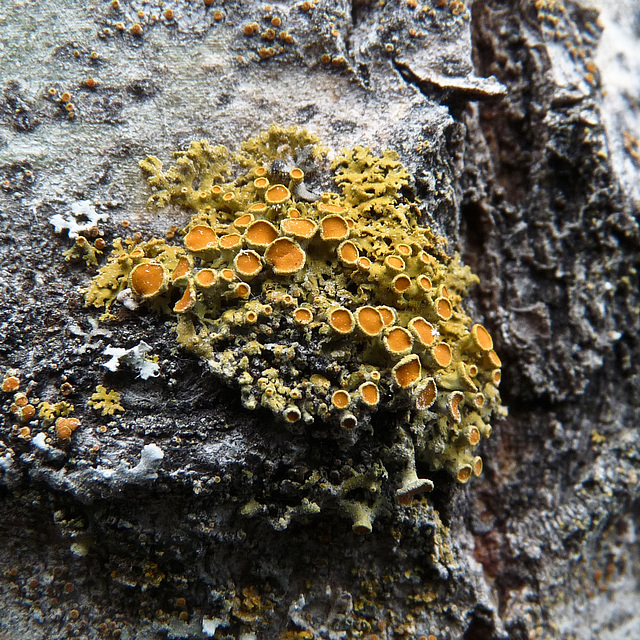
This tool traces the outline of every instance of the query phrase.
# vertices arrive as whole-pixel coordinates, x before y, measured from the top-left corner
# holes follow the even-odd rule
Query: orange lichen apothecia
[[[314,195],[311,190],[323,184],[317,173],[326,160],[315,136],[301,129],[274,127],[244,143],[237,154],[202,140],[175,154],[176,164],[165,171],[160,160],[151,156],[141,163],[153,192],[148,203],[151,207],[180,206],[194,214],[183,232],[182,246],[169,245],[164,239],[116,241],[113,252],[86,292],[86,304],[109,309],[123,289],[140,304],[175,315],[179,344],[204,358],[213,374],[240,390],[243,404],[248,408],[266,407],[289,429],[313,428],[355,442],[363,431],[371,431],[377,411],[385,410],[385,421],[395,420],[395,440],[404,471],[395,476],[395,495],[401,503],[410,502],[413,494],[430,489],[433,483],[416,475],[416,458],[436,470],[444,467],[463,484],[483,468],[475,447],[491,433],[490,416],[501,409],[498,388],[501,365],[488,330],[472,322],[460,303],[477,278],[458,259],[443,252],[444,240],[419,223],[419,207],[402,192],[411,178],[392,151],[378,157],[362,147],[343,151],[330,165],[340,192]],[[347,505],[359,532],[364,530],[362,505]]]

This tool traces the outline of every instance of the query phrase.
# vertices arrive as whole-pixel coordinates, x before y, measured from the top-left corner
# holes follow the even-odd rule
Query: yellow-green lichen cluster
[[[117,412],[124,412],[124,407],[120,404],[121,396],[118,392],[112,390],[108,390],[102,385],[98,385],[95,392],[89,401],[90,406],[96,410],[100,410],[102,416],[113,415]]]
[[[86,292],[87,304],[110,307],[118,297],[129,305],[144,305],[176,315],[178,343],[205,359],[214,375],[239,388],[246,408],[265,407],[291,429],[312,428],[315,434],[346,436],[353,442],[361,431],[370,429],[372,415],[384,410],[397,417],[396,448],[405,462],[396,495],[403,502],[432,484],[416,475],[414,457],[426,460],[433,469],[446,468],[463,483],[482,470],[482,460],[474,453],[480,440],[491,433],[490,417],[499,407],[500,362],[486,328],[472,322],[460,303],[477,278],[454,257],[443,252],[444,241],[418,222],[419,208],[402,193],[411,178],[392,151],[379,157],[360,147],[341,153],[331,165],[340,192],[313,196],[305,173],[318,182],[317,170],[324,166],[324,152],[315,136],[301,130],[276,127],[244,143],[238,154],[200,140],[176,155],[176,164],[165,172],[160,161],[152,156],[141,163],[153,190],[150,206],[178,205],[194,213],[183,233],[182,247],[161,240],[116,242],[113,252]]]

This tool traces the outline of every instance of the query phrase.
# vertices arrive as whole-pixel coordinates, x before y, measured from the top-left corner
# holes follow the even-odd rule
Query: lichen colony
[[[431,470],[444,468],[462,483],[482,472],[482,459],[475,453],[480,440],[491,435],[490,415],[502,411],[498,391],[501,364],[487,329],[471,320],[460,303],[477,277],[443,250],[444,240],[419,223],[420,208],[403,193],[411,178],[392,151],[377,157],[361,146],[341,153],[330,166],[340,193],[313,194],[305,175],[323,165],[325,153],[315,136],[301,129],[275,127],[245,142],[237,154],[204,141],[192,142],[188,150],[175,153],[176,165],[165,171],[160,160],[151,156],[141,163],[153,192],[148,203],[155,209],[173,205],[193,214],[183,233],[182,243],[171,244],[165,239],[115,241],[115,248],[86,291],[86,304],[109,309],[118,299],[133,309],[141,305],[176,317],[178,343],[205,360],[212,374],[239,390],[246,409],[267,408],[279,424],[296,432],[341,439],[355,447],[361,434],[373,430],[377,411],[394,432],[395,457],[402,459],[401,471],[388,478],[400,503],[408,503],[416,493],[432,489],[432,481],[417,475],[416,460],[426,462]],[[377,508],[355,504],[350,510],[356,531],[369,531]],[[387,473],[378,471],[373,483],[377,488]]]

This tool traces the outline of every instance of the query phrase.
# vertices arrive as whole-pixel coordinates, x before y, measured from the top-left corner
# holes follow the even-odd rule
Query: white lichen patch
[[[105,213],[98,213],[91,201],[84,200],[72,203],[70,211],[64,215],[60,214],[56,214],[49,219],[54,228],[55,233],[62,233],[66,230],[69,238],[74,239],[78,237],[80,233],[97,226],[99,222],[107,220],[109,216]]]
[[[146,342],[142,341],[133,348],[127,349],[109,346],[103,351],[103,354],[111,357],[103,366],[112,372],[116,372],[122,364],[130,367],[138,372],[139,377],[145,380],[151,377],[158,377],[160,368],[158,364],[145,356],[153,349]]]

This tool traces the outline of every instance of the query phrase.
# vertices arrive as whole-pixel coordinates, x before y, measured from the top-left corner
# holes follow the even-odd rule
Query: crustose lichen
[[[331,165],[340,192],[314,196],[304,175],[321,167],[324,154],[316,137],[302,130],[274,127],[245,143],[236,155],[206,141],[192,142],[187,151],[175,153],[176,164],[166,171],[155,156],[141,162],[153,192],[148,204],[156,208],[172,204],[193,212],[179,245],[161,239],[116,241],[114,251],[86,291],[86,304],[108,308],[118,299],[175,315],[179,344],[202,357],[215,375],[240,390],[245,408],[265,407],[289,429],[357,441],[360,434],[372,430],[377,411],[394,418],[394,445],[387,449],[397,471],[390,475],[381,459],[366,473],[350,479],[355,488],[366,488],[376,498],[350,501],[350,484],[334,493],[353,519],[356,532],[370,531],[386,484],[393,483],[397,501],[408,504],[415,493],[432,489],[432,481],[418,477],[415,460],[425,462],[434,470],[444,468],[463,484],[483,469],[475,448],[491,433],[490,416],[501,409],[498,391],[501,364],[487,329],[472,322],[460,303],[477,277],[443,250],[444,241],[418,222],[419,208],[402,193],[410,176],[392,151],[377,157],[364,147],[342,152]]]

